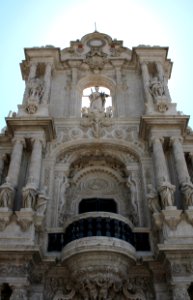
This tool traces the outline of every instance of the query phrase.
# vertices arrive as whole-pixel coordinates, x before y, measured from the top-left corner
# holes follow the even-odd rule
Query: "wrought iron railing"
[[[64,233],[48,233],[48,252],[60,251],[69,243],[75,240],[87,237],[101,236],[108,237],[116,238],[127,242],[134,246],[137,251],[150,251],[149,236],[148,232],[133,232],[128,224],[124,222],[119,220],[106,217],[91,217],[87,218],[81,219],[70,224],[66,229]]]

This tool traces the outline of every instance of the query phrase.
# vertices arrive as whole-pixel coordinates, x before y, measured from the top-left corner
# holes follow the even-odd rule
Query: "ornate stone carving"
[[[37,110],[43,96],[44,90],[44,86],[43,81],[38,78],[31,78],[28,83],[28,87],[27,91],[28,91],[26,109],[27,113],[32,114],[36,113]]]
[[[102,70],[106,62],[107,63],[108,61],[107,54],[103,52],[102,51],[102,47],[91,47],[91,49],[86,55],[86,59],[85,57],[84,62],[88,64],[91,70],[95,72]]]
[[[12,209],[13,207],[14,193],[15,191],[11,184],[10,185],[9,178],[6,178],[6,182],[1,186],[0,187],[0,207],[3,208],[7,208]]]
[[[161,198],[162,208],[165,208],[169,206],[173,206],[174,204],[174,198],[175,186],[173,185],[168,181],[167,181],[165,177],[163,177],[158,188],[158,192],[159,192]]]
[[[187,287],[185,286],[178,285],[174,286],[172,290],[173,290],[173,300],[190,300],[190,298],[188,294]]]
[[[169,206],[165,209],[167,210],[162,210],[162,215],[163,213],[165,223],[168,225],[171,230],[175,230],[177,226],[181,220],[182,216],[181,218],[182,211],[175,208],[177,207],[173,206]]]
[[[27,185],[29,186],[24,187],[22,191],[23,197],[23,207],[26,208],[30,208],[35,209],[37,194],[37,190],[35,189],[33,185]]]
[[[180,186],[180,188],[184,196],[185,203],[186,207],[191,206],[193,206],[193,185],[189,178],[186,178],[186,181],[182,182]]]
[[[11,294],[10,300],[28,300],[27,293],[27,291],[23,288],[16,288],[12,291],[14,292]]]
[[[155,189],[152,184],[148,184],[147,187],[147,193],[146,197],[147,197],[148,206],[151,212],[154,213],[159,213],[161,209],[161,206],[160,205],[157,191]]]

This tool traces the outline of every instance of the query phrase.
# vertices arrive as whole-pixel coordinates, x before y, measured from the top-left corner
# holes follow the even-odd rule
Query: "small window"
[[[117,206],[115,201],[114,200],[114,199],[93,198],[88,198],[90,199],[82,199],[79,205],[79,213],[94,212],[102,211],[105,212],[117,213]]]

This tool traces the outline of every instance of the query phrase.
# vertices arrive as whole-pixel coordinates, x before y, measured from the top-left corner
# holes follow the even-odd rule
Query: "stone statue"
[[[99,92],[99,87],[97,86],[96,85],[94,93],[91,88],[91,90],[92,92],[89,97],[90,101],[90,111],[99,112],[104,112],[105,100],[106,97],[108,97],[108,95],[104,93]]]
[[[9,179],[7,176],[6,181],[2,186],[1,184],[0,191],[0,207],[7,207],[11,209],[13,208],[14,189],[9,181]]]
[[[128,176],[128,179],[126,184],[130,191],[130,195],[131,207],[132,211],[130,215],[130,219],[131,218],[133,223],[135,224],[133,225],[137,225],[138,221],[138,213],[137,196],[136,184],[135,181],[130,177],[132,176]]]
[[[159,213],[161,209],[161,207],[159,203],[158,193],[157,192],[153,186],[152,184],[148,184],[147,187],[147,196],[148,206],[149,208],[152,213]]]
[[[158,97],[162,97],[165,93],[164,85],[163,82],[159,81],[157,77],[155,77],[151,80],[150,85],[150,91],[152,95],[154,98]]]
[[[30,100],[35,101],[39,103],[41,100],[43,96],[44,90],[44,86],[43,81],[38,78],[33,78],[29,81],[28,86],[28,100]]]
[[[47,187],[45,186],[44,188],[38,195],[36,204],[35,209],[37,213],[37,214],[42,216],[44,215],[46,210],[48,197],[47,196]]]
[[[180,188],[182,192],[184,195],[185,201],[187,206],[193,206],[193,184],[191,183],[189,178],[185,178],[187,179],[181,184]]]
[[[165,177],[163,177],[162,181],[158,189],[158,191],[160,195],[162,204],[162,207],[165,208],[168,206],[173,206],[174,204],[174,198],[175,186],[171,184],[171,183],[167,181]]]
[[[34,209],[36,205],[36,199],[37,193],[36,189],[26,186],[27,187],[24,187],[22,191],[23,197],[23,207],[26,208],[30,208]]]

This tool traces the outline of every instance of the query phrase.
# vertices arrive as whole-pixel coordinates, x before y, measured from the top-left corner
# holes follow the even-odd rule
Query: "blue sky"
[[[0,55],[1,59],[0,66],[0,95],[1,99],[0,124],[0,129],[5,126],[4,118],[8,115],[9,111],[17,111],[17,104],[21,104],[24,90],[24,82],[22,81],[19,64],[24,58],[24,53],[23,49],[27,47],[51,45],[62,48],[68,47],[71,40],[79,39],[84,35],[94,31],[94,23],[96,22],[98,31],[108,34],[112,37],[124,41],[124,46],[131,48],[140,44],[151,45],[169,46],[169,50],[168,57],[174,62],[172,74],[169,84],[169,88],[173,103],[177,103],[177,110],[191,116],[189,124],[193,129],[193,106],[192,102],[193,78],[193,0],[164,0],[160,1],[150,0],[97,0],[99,1],[90,0],[2,0],[0,6]]]

